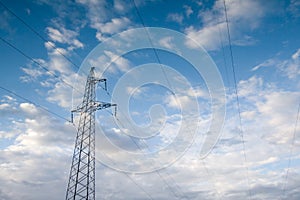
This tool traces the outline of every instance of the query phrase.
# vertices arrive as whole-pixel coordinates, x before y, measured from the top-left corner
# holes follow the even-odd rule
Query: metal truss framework
[[[116,106],[116,104],[107,103],[101,102],[96,102],[96,87],[97,83],[101,82],[105,82],[105,90],[106,88],[106,79],[96,79],[94,71],[94,67],[92,67],[88,76],[85,88],[82,104],[80,105],[74,110],[72,112],[80,112],[80,118],[76,138],[75,145],[69,178],[66,195],[66,200],[95,200],[95,111],[102,109],[108,108],[112,106]]]

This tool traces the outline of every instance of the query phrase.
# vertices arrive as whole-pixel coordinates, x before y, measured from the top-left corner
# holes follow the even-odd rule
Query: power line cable
[[[39,104],[34,102],[31,100],[13,91],[2,86],[0,86],[0,90],[1,89],[23,100],[34,105],[39,108],[55,116],[68,122],[73,124],[74,127],[76,125],[73,123],[68,119],[55,112],[54,112]],[[122,173],[124,174],[139,188],[149,197],[149,199],[153,200],[152,196],[143,188],[131,177],[126,173]]]
[[[55,112],[54,112],[39,104],[34,102],[31,100],[13,91],[2,86],[0,86],[0,90],[1,89],[23,100],[34,105],[39,108],[59,118],[71,123],[72,122],[68,119],[60,115]],[[149,199],[153,200],[152,196],[142,187],[129,175],[128,174],[124,172],[123,174],[127,176],[133,183],[149,197]],[[73,122],[72,124],[74,125]],[[107,157],[109,158],[108,155]]]
[[[123,171],[119,171],[120,173],[125,175],[127,177],[142,191],[147,195],[149,199],[154,200],[154,199],[150,193],[148,192],[140,185],[127,173]],[[113,161],[109,156],[108,157],[106,153],[102,152],[106,157],[108,159],[113,163],[116,164],[115,161]],[[107,167],[106,165],[102,164],[102,163],[100,160],[95,157],[95,160],[99,162],[100,163],[105,167]]]
[[[8,11],[20,21],[29,29],[45,42],[47,43],[54,49],[62,56],[74,66],[78,69],[80,69],[81,68],[77,65],[70,59],[64,54],[56,47],[51,43],[47,40],[33,28],[21,18],[17,15],[0,1],[0,4]],[[27,58],[31,60],[42,68],[50,73],[54,76],[59,79],[64,83],[76,90],[74,87],[63,80],[58,76],[50,71],[35,60],[23,52],[7,41],[3,38],[0,38],[1,40],[13,48]],[[166,79],[171,89],[171,86],[170,81],[169,81],[165,71],[162,66],[161,67],[161,68]],[[160,64],[161,65],[161,62],[157,52],[156,49],[153,48],[155,55],[156,58]],[[153,46],[153,43],[149,34],[147,30],[147,34],[149,39],[150,44]],[[142,19],[139,12],[137,8],[136,7],[139,17],[140,15],[140,19]],[[108,92],[106,93],[109,95],[110,95]],[[166,180],[164,180],[162,181],[166,182]],[[159,176],[161,177],[160,173]]]
[[[134,7],[140,20],[145,31],[149,42],[151,46],[151,48],[153,51],[158,63],[159,63],[160,66],[164,76],[166,80],[168,85],[171,90],[172,95],[174,95],[176,99],[175,93],[173,92],[173,88],[170,81],[169,80],[169,79],[163,67],[157,51],[156,48],[154,48],[153,42],[151,38],[150,34],[146,26],[145,25],[144,21],[135,2],[135,0],[132,0]]]
[[[227,64],[227,62],[225,54],[225,50],[224,46],[223,39],[220,27],[220,25],[219,25],[218,24],[218,29],[220,41],[222,50],[223,61],[224,63],[226,76],[228,87],[230,86],[229,77],[228,69]],[[219,23],[220,24],[220,21]]]
[[[47,43],[47,44],[51,46],[51,48],[55,50],[62,56],[70,63],[78,69],[80,69],[80,67],[69,58],[54,45],[46,39],[37,31],[25,21],[10,9],[2,2],[0,0],[0,5],[15,17],[21,22],[30,30],[35,34],[42,40]]]
[[[156,58],[161,67],[163,73],[165,77],[170,88],[172,89],[172,86],[171,85],[169,80],[164,69],[163,68],[159,57],[157,52],[155,48],[153,48],[153,43],[149,33],[146,28],[143,20],[138,9],[134,0],[133,1],[133,3],[135,8],[142,23],[148,37],[150,44],[151,45],[154,52]],[[176,196],[177,196],[173,189],[171,187],[158,171],[156,171],[156,172],[162,180],[164,182],[165,182],[171,192]],[[141,147],[140,147],[132,137],[130,137],[130,138],[138,148],[142,151]],[[112,99],[114,101],[112,97],[109,93],[110,92],[106,92]],[[175,95],[173,91],[174,90],[171,90],[172,94]],[[129,123],[130,125],[130,120],[128,119],[126,119]],[[116,116],[116,118],[120,123],[120,121]],[[120,111],[122,111],[121,109]]]
[[[80,69],[80,67],[76,64],[69,58],[56,47],[51,43],[47,40],[33,28],[21,18],[10,9],[6,6],[0,1],[0,5],[3,7],[8,11],[20,21],[29,29],[34,33],[41,39],[48,44],[69,62],[78,69]],[[69,86],[75,90],[79,91],[73,87],[73,86],[66,82],[55,74],[50,71],[35,60],[16,47],[12,44],[5,40],[4,38],[0,37],[1,40],[5,43],[36,64],[57,78],[61,80],[61,81]],[[35,103],[30,100],[23,97],[17,94],[2,87],[0,88],[11,93],[35,105],[52,114],[69,122],[71,122],[71,121],[51,111],[40,105]],[[127,174],[126,174],[141,190],[145,192],[150,199],[154,199],[149,195],[151,194],[148,193],[140,186]],[[110,95],[108,91],[105,92],[109,95]],[[111,114],[113,113],[108,112]],[[87,74],[84,72],[83,72],[83,73]]]
[[[150,34],[147,29],[146,27],[143,19],[135,2],[135,0],[132,0],[138,16],[146,32],[150,45],[151,45],[154,52],[155,56],[157,60],[160,65],[161,69],[166,80],[168,85],[171,90],[172,95],[174,96],[175,100],[177,103],[178,105],[178,101],[173,89],[173,88],[165,71],[161,63],[161,61],[158,55],[157,50],[152,46],[154,46]],[[175,183],[177,182],[173,182],[177,185],[178,189],[180,187]],[[190,129],[189,131],[191,131]]]
[[[82,91],[80,91],[72,86],[72,85],[64,80],[56,74],[48,69],[48,68],[44,66],[33,58],[28,55],[11,43],[6,40],[2,37],[0,35],[0,40],[2,41],[9,46],[22,55],[33,62],[35,64],[42,68],[42,69],[46,71],[53,76],[58,79],[63,83],[68,86],[74,90],[75,90],[81,94],[82,94]]]
[[[20,17],[14,12],[10,9],[0,0],[0,5],[15,17],[22,23],[31,31],[36,35],[42,40],[45,42],[54,50],[59,54],[62,56],[77,69],[80,70],[80,66],[79,66],[74,62],[65,54],[50,41],[46,39],[37,31],[30,25]],[[84,75],[88,76],[88,74],[84,71],[82,71]],[[74,53],[80,58],[82,57],[75,52]]]
[[[177,193],[173,190],[171,186],[167,181],[161,174],[160,172],[156,170],[155,172],[160,178],[167,186],[168,188],[175,197],[178,197]],[[132,136],[129,136],[129,137],[139,150],[143,153],[144,153],[143,149],[140,146],[135,140]],[[116,119],[123,128],[125,128],[124,124],[120,121],[116,115],[115,117]],[[148,150],[150,150],[149,146],[145,143],[145,141],[141,139],[141,140]],[[175,181],[172,177],[174,184],[176,184],[176,187],[179,192],[180,187],[179,189],[179,187],[176,183]],[[136,131],[133,126],[131,126],[133,131],[136,132]],[[131,124],[128,118],[126,116],[126,119],[129,123],[130,124]],[[144,154],[143,154],[144,156],[146,155]],[[170,174],[169,177],[170,179]],[[127,115],[123,115],[125,116]],[[180,193],[182,193],[181,191]]]
[[[214,176],[213,175],[209,173],[209,171],[207,167],[204,159],[202,159],[202,163],[205,170],[208,176],[208,178],[213,179],[213,182],[216,182],[214,179]],[[217,193],[217,197],[218,199],[222,199],[222,197],[220,195],[219,191],[217,189],[216,185],[213,183],[212,184],[215,190],[216,195]]]
[[[2,86],[0,86],[0,90],[1,89],[23,100],[34,105],[39,108],[59,118],[71,123],[75,126],[74,123],[73,123],[68,119],[55,112],[54,112],[39,104],[34,102],[31,100],[15,92]],[[123,174],[127,176],[133,183],[149,197],[149,199],[154,200],[150,194],[141,186],[134,180],[131,176],[124,172]],[[109,158],[108,155],[107,157]]]
[[[229,26],[227,10],[226,4],[225,0],[223,0],[225,15],[226,22],[227,28],[227,32],[229,44],[230,54],[231,58],[232,70],[234,82],[234,86],[236,99],[238,112],[239,122],[240,130],[240,134],[239,132],[242,141],[243,151],[244,161],[246,169],[246,174],[248,189],[248,194],[249,194],[248,198],[251,199],[252,195],[251,190],[249,176],[249,169],[247,163],[247,158],[245,148],[244,132],[243,129],[241,115],[240,103],[238,94],[237,81],[236,76],[234,59],[233,54],[231,38]]]
[[[176,192],[174,191],[170,185],[162,175],[161,175],[159,171],[155,171],[160,178],[167,186],[173,195],[177,197],[178,196]],[[137,149],[138,147],[143,154],[143,150],[133,138],[134,137],[130,136],[129,137],[132,141],[137,147]],[[127,117],[128,116],[124,115],[126,120],[131,126],[132,130],[132,131],[137,132],[135,129],[133,125],[131,125],[130,121]],[[125,128],[124,124],[120,121],[116,115],[115,118],[123,128]],[[113,102],[114,100],[115,99],[111,96],[109,92],[107,92],[107,96],[108,94],[112,100]],[[148,145],[145,143],[143,139],[140,140],[143,141],[144,145],[149,149]],[[179,187],[175,181],[172,177],[173,181],[177,188],[179,188]],[[120,109],[118,110],[122,113],[124,113],[122,109]],[[109,114],[112,114],[110,111]],[[105,88],[100,87],[103,89]],[[180,193],[182,193],[181,191]],[[170,178],[170,175],[169,176]]]
[[[29,99],[21,95],[16,93],[17,92],[13,92],[13,91],[2,86],[0,86],[1,89],[23,100],[36,106],[37,107],[38,107],[47,112],[59,118],[71,123],[72,122],[68,119],[60,115],[55,112],[52,111],[41,105],[36,103]]]
[[[148,192],[142,187],[128,174],[124,172],[124,173],[136,186],[146,194],[149,198],[149,199],[154,200],[152,196],[151,196],[149,192]]]
[[[175,197],[178,197],[178,195],[167,181],[162,175],[159,171],[155,170],[155,172],[166,185],[171,192]],[[133,137],[129,136],[129,137],[139,150],[143,153],[144,153],[143,149],[140,146],[135,140]],[[116,117],[116,119],[120,124],[124,129],[125,127],[121,121]],[[145,143],[145,141],[141,139],[141,140],[148,150],[150,150],[149,146]],[[174,185],[175,183],[178,191],[180,189],[178,185],[176,183],[174,179],[172,180],[174,180]],[[144,156],[146,155],[144,154],[143,154]],[[170,179],[170,174],[169,177]],[[182,193],[181,191],[180,193]]]
[[[292,156],[294,150],[294,146],[295,142],[297,129],[299,117],[300,109],[300,102],[298,105],[297,115],[296,116],[295,124],[293,132],[293,136],[291,145],[289,154],[288,165],[285,176],[284,180],[283,189],[283,193],[282,191],[283,197],[284,197],[286,193],[288,181],[289,172],[291,168]]]

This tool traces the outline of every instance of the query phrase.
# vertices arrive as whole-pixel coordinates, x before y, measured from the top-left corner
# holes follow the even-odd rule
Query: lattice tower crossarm
[[[96,79],[94,71],[94,67],[92,67],[89,74],[85,87],[85,90],[82,103],[74,110],[71,112],[79,112],[80,116],[73,155],[66,195],[66,200],[95,200],[95,111],[100,109],[104,109],[112,106],[116,106],[116,104],[107,103],[101,102],[96,102],[96,85],[100,82],[104,82],[106,87],[106,79]]]

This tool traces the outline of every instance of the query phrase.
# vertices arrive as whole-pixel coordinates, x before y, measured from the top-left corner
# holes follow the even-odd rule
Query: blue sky
[[[158,0],[140,1],[122,0],[100,1],[94,0],[58,1],[38,0],[14,1],[1,0],[0,9],[0,55],[2,63],[0,70],[0,199],[64,199],[79,115],[75,115],[75,126],[67,121],[70,117],[70,110],[80,103],[89,67],[94,64],[97,76],[107,66],[102,76],[108,79],[108,95],[101,87],[97,88],[97,100],[118,103],[117,117],[111,115],[112,110],[97,112],[97,148],[96,193],[97,199],[293,199],[300,199],[300,157],[299,123],[296,127],[297,112],[299,104],[300,48],[300,2],[296,0],[277,1],[247,0],[226,0],[228,22],[225,17],[223,0],[162,1]],[[218,133],[218,141],[204,159],[201,153],[208,137],[214,133],[214,119],[222,128]],[[214,115],[213,107],[222,110],[221,102],[223,92],[226,106],[226,114],[223,118]],[[208,80],[196,71],[195,64],[205,72],[215,74]],[[148,42],[148,48],[135,50],[119,55],[123,51],[140,45]],[[229,26],[234,69],[232,65],[230,46],[227,32]],[[147,29],[143,26],[163,28],[166,32]],[[210,82],[221,87],[218,91],[211,90]],[[202,61],[209,55],[215,65]],[[189,56],[200,62],[190,63]],[[155,52],[151,46],[161,47]],[[236,87],[240,104],[236,100]],[[131,171],[127,175],[122,171]],[[152,80],[145,85],[145,80]]]

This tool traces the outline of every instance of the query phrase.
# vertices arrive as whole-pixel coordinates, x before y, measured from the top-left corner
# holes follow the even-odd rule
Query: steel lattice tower
[[[94,67],[92,67],[86,83],[82,104],[80,105],[74,110],[72,112],[80,112],[80,117],[73,156],[66,195],[66,200],[95,200],[95,111],[98,110],[107,108],[112,106],[116,106],[116,104],[107,103],[101,102],[96,102],[96,86],[98,82],[105,82],[105,90],[106,88],[106,79],[96,79],[94,71]]]

